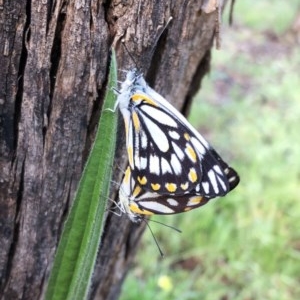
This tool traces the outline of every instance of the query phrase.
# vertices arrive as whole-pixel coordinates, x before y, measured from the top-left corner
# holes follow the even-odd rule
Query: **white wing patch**
[[[165,158],[161,158],[161,162],[162,174],[171,173],[172,173],[172,170],[170,165],[166,159]]]
[[[179,205],[178,201],[172,198],[168,198],[166,201],[172,206],[178,206]]]
[[[222,176],[223,175],[222,171],[218,165],[215,165],[213,168],[217,174],[218,174],[217,176],[217,178],[218,178],[223,190],[225,191],[227,190],[227,186],[226,186],[224,181],[222,180]],[[218,176],[219,175],[221,175],[221,176]]]
[[[141,137],[141,146],[143,149],[147,149],[148,144],[148,140],[146,135],[144,131],[141,131],[140,135]]]
[[[209,192],[209,187],[210,187],[208,182],[202,182],[202,186],[204,190],[204,191],[207,195]]]
[[[180,136],[178,132],[174,131],[170,131],[168,132],[170,137],[175,140],[179,140]]]
[[[175,174],[180,175],[182,172],[182,167],[180,162],[175,154],[172,154],[171,157],[171,165],[175,173]]]
[[[216,165],[212,168],[216,171],[215,172],[221,175],[223,175],[223,173],[221,169],[218,165]]]
[[[209,170],[211,171],[208,171],[208,177],[215,192],[215,193],[219,193],[219,188],[217,182],[216,176],[214,171],[213,170]]]
[[[162,153],[163,152],[167,152],[169,149],[169,142],[164,132],[160,129],[158,125],[148,118],[146,117],[142,120],[144,121],[148,131],[156,145]]]
[[[169,116],[169,115],[158,109],[148,105],[145,105],[140,108],[143,112],[144,112],[158,120],[163,124],[174,128],[177,128],[177,124],[174,120],[174,119]]]
[[[144,209],[152,211],[156,211],[160,213],[161,214],[171,214],[175,211],[165,205],[162,204],[154,201],[138,201],[138,204]]]
[[[199,142],[196,138],[192,137],[191,139],[191,143],[192,143],[197,152],[203,156],[207,151],[203,144]]]
[[[198,133],[200,132],[197,132],[188,122],[188,126],[195,135],[195,136],[194,140],[198,142],[198,139],[202,145],[206,148],[209,149],[210,147],[209,143],[203,138],[201,134]]]
[[[140,157],[140,169],[144,169],[143,170],[147,168],[147,162],[148,162],[147,158],[143,157]]]
[[[184,152],[182,151],[176,143],[172,142],[172,145],[176,154],[180,160],[183,160],[185,156]]]
[[[160,175],[160,171],[159,160],[158,156],[154,155],[150,155],[149,166],[150,172],[157,175]]]

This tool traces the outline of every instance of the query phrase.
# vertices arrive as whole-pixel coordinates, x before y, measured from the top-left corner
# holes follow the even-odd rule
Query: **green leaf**
[[[116,85],[117,79],[117,70],[115,52],[112,51],[111,61],[108,86],[94,144],[83,172],[72,208],[65,224],[61,239],[57,251],[46,294],[46,300],[61,299],[81,300],[86,298],[88,293],[101,237],[103,231],[104,217],[111,179],[116,142],[117,122],[117,113],[112,112],[116,99],[113,89]]]

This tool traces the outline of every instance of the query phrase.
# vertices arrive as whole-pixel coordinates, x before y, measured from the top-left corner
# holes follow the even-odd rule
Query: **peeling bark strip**
[[[112,1],[108,2],[94,1],[10,1],[0,0],[0,125],[0,229],[1,249],[0,253],[1,299],[42,299],[63,223],[78,182],[98,117],[105,88],[110,45],[116,46],[119,70],[127,70],[135,65],[121,44],[122,39],[152,86],[178,108],[183,108],[199,86],[200,80],[208,67],[208,59],[216,24],[214,13],[202,13],[200,1]],[[109,214],[105,234],[99,253],[99,258],[89,299],[118,299],[121,285],[135,253],[143,228],[132,224],[126,219]],[[170,15],[173,19],[154,49],[153,45]],[[117,165],[125,165],[124,154],[120,148]],[[114,174],[117,181],[120,177],[117,167]],[[125,76],[121,72],[120,81]],[[125,143],[120,138],[120,146]]]

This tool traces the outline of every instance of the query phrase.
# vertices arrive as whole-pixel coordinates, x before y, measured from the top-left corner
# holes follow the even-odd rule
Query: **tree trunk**
[[[1,299],[43,299],[44,292],[64,221],[72,201],[94,134],[106,86],[110,47],[115,46],[119,70],[127,70],[136,66],[143,71],[149,84],[179,109],[186,111],[191,98],[199,87],[201,78],[208,70],[210,51],[216,27],[216,11],[204,12],[201,1],[169,1],[165,0],[149,1],[36,1],[0,0],[0,110],[1,114],[0,141],[0,229],[1,249],[0,253]],[[135,254],[144,226],[132,224],[127,218],[108,214],[105,231],[101,245],[90,295],[90,299],[118,299],[121,284]],[[125,167],[126,161],[123,125],[121,120],[116,166]],[[120,167],[115,167],[114,180],[119,181],[121,176]],[[172,21],[162,34],[162,29],[172,15]],[[113,186],[111,197],[115,197],[117,187]],[[124,80],[124,72],[119,73],[120,80]],[[129,52],[121,43],[122,38]]]

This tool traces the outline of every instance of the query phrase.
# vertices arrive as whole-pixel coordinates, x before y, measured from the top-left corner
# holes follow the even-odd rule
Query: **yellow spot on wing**
[[[156,191],[160,189],[161,185],[157,183],[156,184],[152,183],[151,186],[154,191]]]
[[[133,150],[131,146],[130,145],[127,149],[129,162],[130,166],[132,167],[134,166],[133,161]]]
[[[136,185],[132,193],[132,196],[136,198],[137,198],[140,193],[142,190],[140,186],[138,185]]]
[[[194,168],[191,168],[189,174],[188,173],[189,179],[192,183],[196,182],[198,178],[197,175],[197,174]]]
[[[190,135],[188,133],[184,133],[184,137],[188,142],[190,139]]]
[[[139,118],[136,112],[132,112],[132,117],[135,130],[138,131],[140,130],[140,123]]]
[[[184,212],[185,212],[189,211],[193,208],[188,207],[184,208]]]
[[[195,163],[197,161],[197,157],[195,152],[193,148],[189,145],[187,145],[186,150],[187,153],[190,159]]]
[[[201,196],[196,196],[191,198],[190,197],[189,203],[188,201],[189,205],[195,205],[201,203],[201,202],[204,198]]]
[[[128,166],[125,172],[124,179],[124,181],[127,185],[129,183],[130,173],[131,175],[130,167]]]
[[[137,179],[141,185],[145,185],[147,183],[147,179],[144,175],[142,178],[139,176],[138,175]]]
[[[189,185],[189,184],[187,181],[185,184],[181,184],[180,186],[182,190],[187,190],[187,189]]]
[[[170,192],[175,192],[177,188],[177,185],[173,183],[166,183],[165,185],[166,189]]]
[[[143,94],[135,94],[131,96],[131,99],[136,102],[143,101],[147,102],[148,103],[153,106],[158,106],[156,102],[154,101],[149,97]]]
[[[155,214],[154,213],[147,210],[141,210],[136,203],[132,202],[129,206],[131,211],[137,214],[151,215]]]
[[[128,123],[126,119],[124,119],[125,127],[126,136],[128,136]]]

